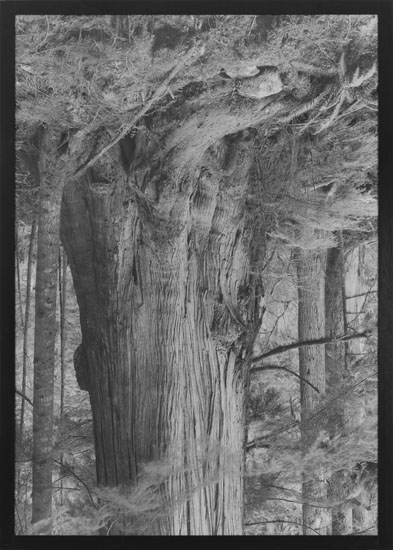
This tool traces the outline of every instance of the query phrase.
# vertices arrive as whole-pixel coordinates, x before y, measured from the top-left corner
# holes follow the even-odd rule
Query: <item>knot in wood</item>
[[[88,367],[85,355],[83,344],[81,343],[76,349],[74,353],[74,366],[76,374],[77,381],[80,389],[85,391],[89,391]]]

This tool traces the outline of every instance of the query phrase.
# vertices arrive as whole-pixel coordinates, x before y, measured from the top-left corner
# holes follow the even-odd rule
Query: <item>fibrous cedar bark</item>
[[[59,214],[62,190],[60,174],[62,168],[57,160],[57,147],[59,143],[60,132],[43,123],[37,130],[39,151],[38,167],[40,182],[37,245],[36,284],[35,295],[35,310],[33,416],[33,445],[32,512],[32,524],[47,519],[40,531],[41,534],[50,534],[50,520],[52,513],[52,470],[54,373],[56,328],[56,305],[59,233]]]
[[[254,156],[253,144],[241,131],[229,141],[224,135],[237,130],[242,120],[232,116],[220,127],[206,117],[205,122],[190,121],[188,127],[169,136],[166,156],[159,163],[154,156],[154,141],[147,131],[138,137],[139,156],[130,157],[129,172],[124,169],[124,151],[114,147],[91,172],[77,183],[65,186],[62,208],[62,240],[69,260],[80,310],[82,342],[74,357],[79,385],[89,391],[93,416],[98,484],[110,486],[134,486],[145,463],[160,460],[169,465],[160,487],[160,507],[144,534],[208,535],[241,534],[243,529],[243,470],[245,437],[244,394],[253,341],[260,325],[261,280],[257,273],[257,264],[263,254],[263,232],[245,197],[252,189],[250,174]],[[128,532],[138,532],[135,522]]]
[[[343,294],[344,267],[342,246],[327,250],[325,286],[325,308],[326,336],[333,338],[345,332],[344,318],[345,313],[343,305],[345,298]],[[345,403],[342,399],[337,399],[337,395],[343,387],[346,364],[345,342],[336,342],[325,346],[326,378],[327,392],[330,397],[335,399],[334,411],[329,413],[329,436],[334,437],[343,432],[348,420],[346,416]],[[332,535],[346,535],[352,533],[352,510],[350,506],[342,504],[332,508]],[[342,501],[345,497],[344,489],[348,482],[349,473],[341,470],[335,472],[331,478],[329,496],[336,501]]]
[[[325,330],[324,284],[325,278],[325,255],[324,251],[304,250],[299,248],[296,253],[298,288],[298,332],[300,341],[317,339],[324,336]],[[301,408],[301,436],[303,450],[305,454],[311,451],[317,440],[322,428],[319,423],[316,413],[319,404],[325,393],[325,355],[324,346],[313,346],[299,347],[299,374],[318,388],[319,393],[302,380],[300,386]],[[307,535],[328,534],[330,519],[326,509],[308,504],[315,501],[326,502],[327,492],[327,476],[324,470],[315,465],[312,472],[305,472],[302,492],[304,501],[303,508],[303,534]]]

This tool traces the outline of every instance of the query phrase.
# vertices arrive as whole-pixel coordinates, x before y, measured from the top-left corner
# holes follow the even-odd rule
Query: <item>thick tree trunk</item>
[[[325,316],[324,293],[325,271],[325,253],[298,249],[296,254],[298,285],[298,333],[300,341],[320,338],[325,335]],[[325,355],[324,346],[307,346],[299,348],[299,374],[318,388],[319,394],[308,384],[302,381],[300,386],[301,404],[301,426],[302,444],[305,455],[310,450],[318,437],[321,427],[315,414],[321,399],[325,393]],[[305,480],[302,487],[303,499],[307,502],[326,501],[327,495],[327,478],[326,473],[315,465],[314,471],[309,474],[305,472],[304,476]],[[304,504],[303,509],[303,535],[315,535],[317,530],[321,535],[329,533],[330,515],[326,509]]]
[[[343,251],[341,247],[329,249],[327,253],[325,288],[326,336],[332,338],[345,333],[345,313],[343,305],[345,300],[343,296],[344,277]],[[330,436],[333,437],[342,432],[346,425],[346,420],[345,402],[334,397],[341,391],[343,386],[346,366],[346,357],[345,342],[337,342],[325,345],[325,352],[327,393],[335,400],[334,411],[330,412],[329,425]],[[346,535],[352,533],[352,508],[347,505],[340,505],[332,509],[332,535]],[[329,497],[336,501],[344,499],[343,489],[348,482],[348,473],[343,471],[336,471],[330,481]]]
[[[247,368],[250,362],[253,341],[259,327],[260,278],[250,273],[263,249],[263,241],[254,239],[257,223],[248,210],[244,199],[252,157],[249,145],[240,141],[228,167],[217,149],[209,149],[186,178],[170,180],[167,174],[176,172],[172,164],[156,173],[151,168],[145,192],[128,184],[115,149],[110,163],[114,185],[105,186],[86,181],[81,185],[66,185],[62,208],[62,239],[70,264],[80,310],[82,342],[74,357],[79,385],[89,391],[94,424],[98,484],[113,486],[134,485],[145,464],[155,460],[168,463],[161,477],[159,509],[143,534],[210,535],[242,534],[243,527],[243,473],[245,433],[244,396]],[[128,532],[143,532],[135,521]]]
[[[40,146],[39,170],[40,182],[38,225],[35,303],[34,375],[33,440],[32,524],[42,520],[48,520],[39,533],[50,534],[50,520],[52,512],[52,457],[53,435],[53,404],[56,325],[56,303],[59,236],[59,214],[61,199],[61,185],[56,168],[56,148],[59,136],[45,125],[41,125],[39,138]]]

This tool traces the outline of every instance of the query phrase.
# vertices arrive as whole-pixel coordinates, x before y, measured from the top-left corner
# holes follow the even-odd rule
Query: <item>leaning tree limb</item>
[[[15,393],[22,397],[25,400],[32,406],[33,406],[33,402],[23,393],[20,391],[16,389],[15,388]]]
[[[257,356],[252,358],[251,363],[254,364],[265,358],[273,356],[290,350],[295,349],[306,346],[316,345],[320,345],[351,340],[364,337],[367,337],[371,334],[367,331],[363,331],[365,332],[341,336],[332,338],[328,337],[312,340],[300,341],[290,344],[279,346]]]

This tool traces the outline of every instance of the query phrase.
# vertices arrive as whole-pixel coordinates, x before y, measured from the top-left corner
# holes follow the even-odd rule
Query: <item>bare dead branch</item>
[[[320,393],[319,389],[306,379],[295,372],[288,368],[283,366],[273,365],[260,365],[262,366],[253,367],[250,369],[251,373],[255,373],[260,372],[266,370],[281,370],[291,374],[307,384],[311,387],[317,392]]]
[[[341,342],[359,338],[368,337],[370,332],[365,331],[361,333],[357,333],[349,335],[344,335],[334,338],[326,337],[314,340],[300,341],[285,345],[279,346],[268,351],[253,358],[252,357],[251,363],[254,364],[265,358],[273,356],[290,350],[295,349],[306,346],[319,345],[327,344],[337,342]]]
[[[347,300],[355,298],[364,296],[368,296],[370,294],[379,292],[376,290],[369,290],[369,291],[362,293],[346,297]]]
[[[16,389],[15,388],[15,393],[17,394],[30,404],[32,406],[33,406],[33,402],[23,393],[20,391]]]
[[[94,507],[97,509],[97,505],[94,501],[93,497],[89,488],[85,482],[69,467],[65,464],[58,461],[54,459],[53,461],[64,469],[66,470],[82,484],[85,488],[87,492]]]

